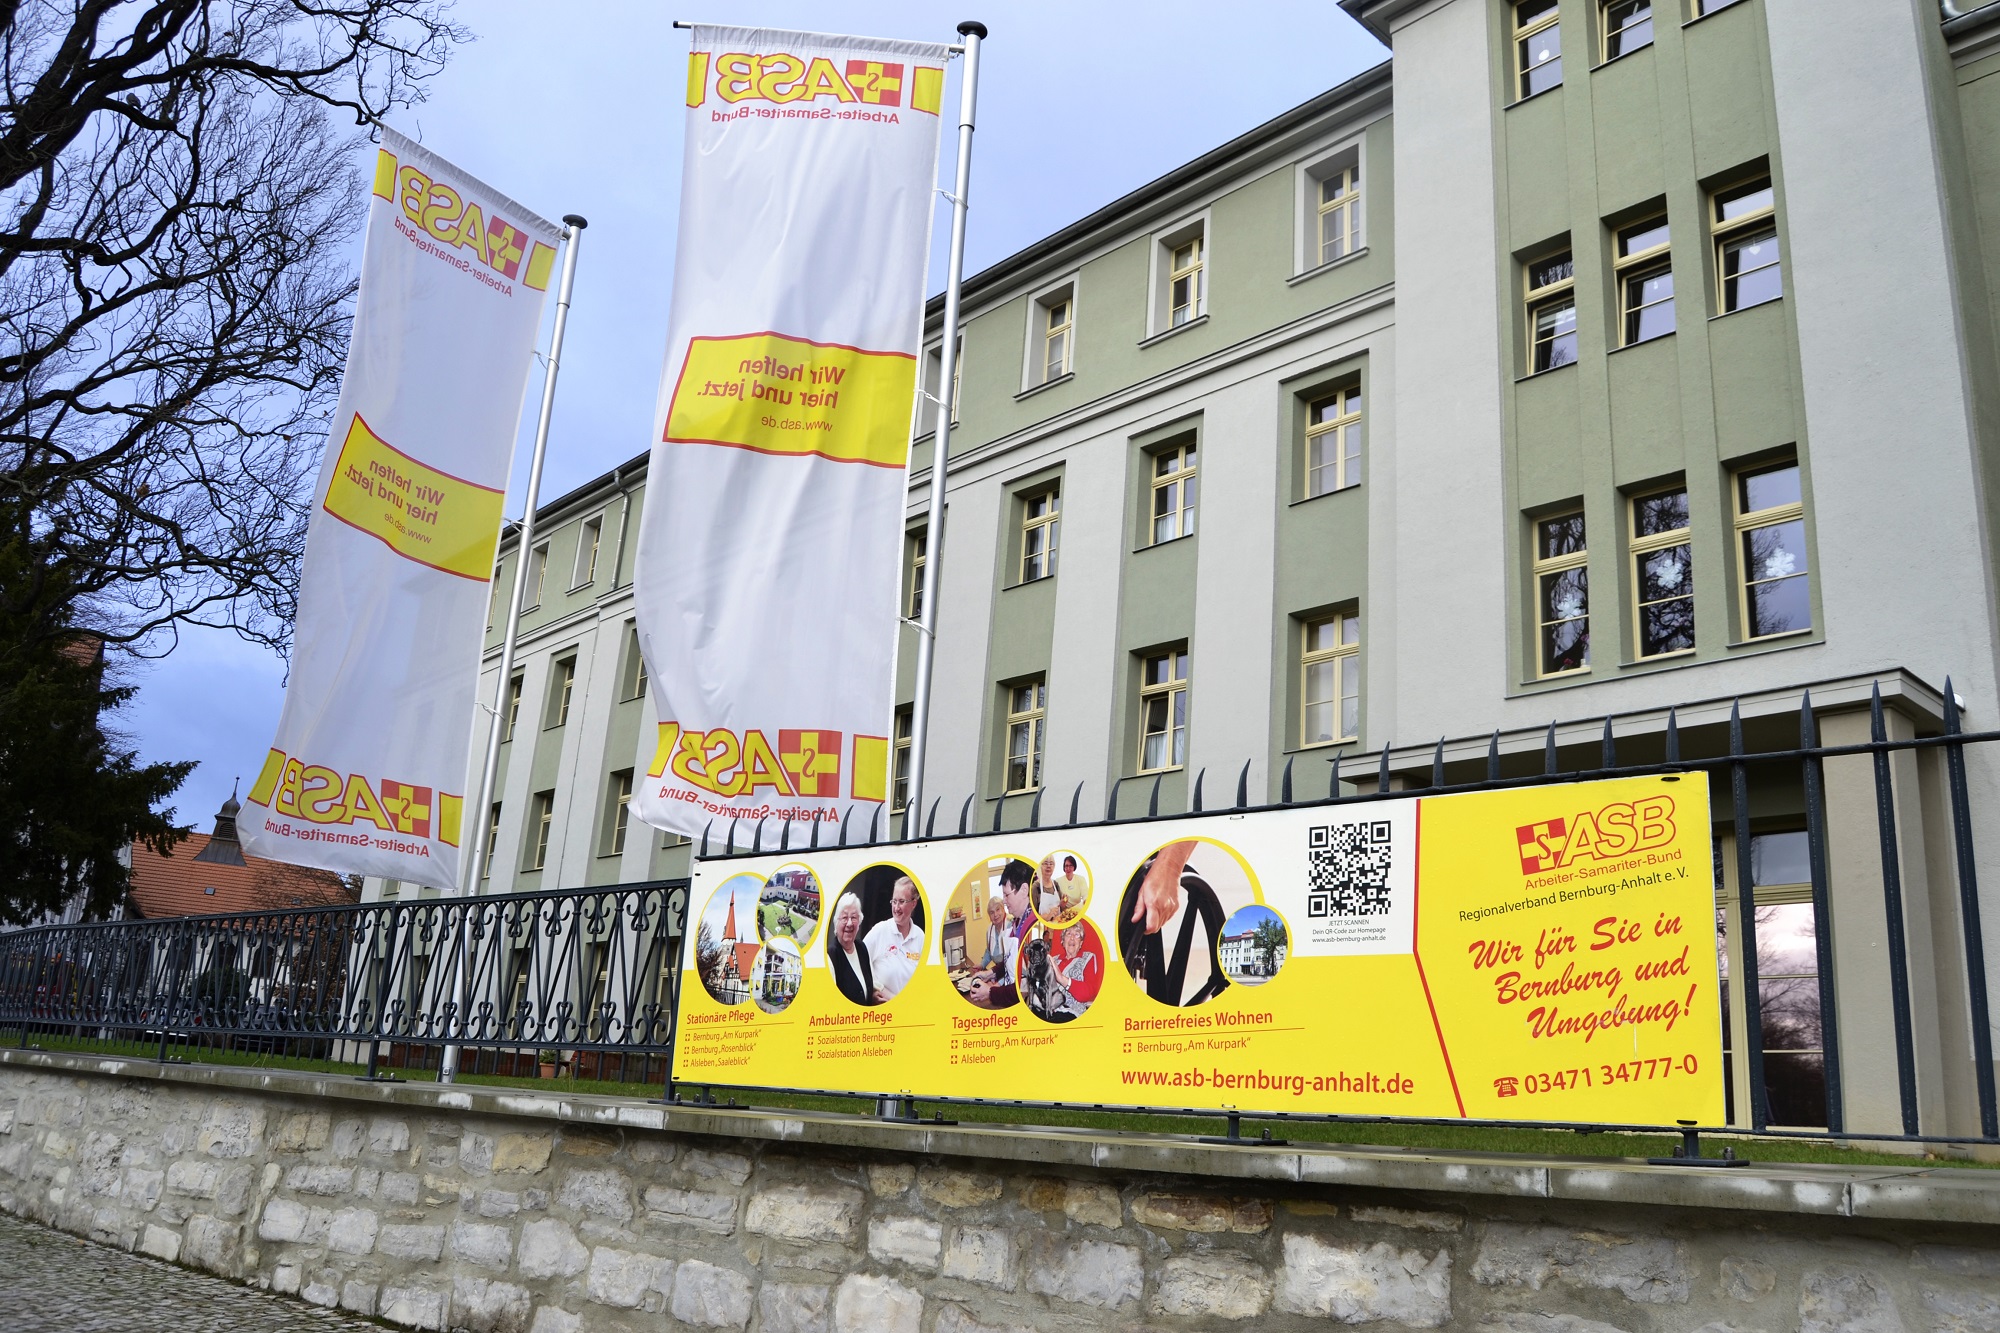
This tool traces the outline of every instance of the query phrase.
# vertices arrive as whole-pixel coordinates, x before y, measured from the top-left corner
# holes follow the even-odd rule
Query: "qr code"
[[[1388,913],[1391,903],[1389,880],[1393,862],[1390,822],[1384,820],[1311,827],[1308,832],[1309,864],[1307,915],[1312,918],[1366,916]]]

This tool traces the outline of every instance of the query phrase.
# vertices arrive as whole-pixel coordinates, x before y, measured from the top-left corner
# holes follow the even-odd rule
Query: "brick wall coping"
[[[441,1113],[462,1113],[759,1141],[1111,1171],[1331,1185],[1417,1192],[2000,1226],[2000,1171],[1912,1162],[1909,1167],[1779,1163],[1725,1169],[1646,1164],[1643,1160],[1544,1156],[1356,1145],[1227,1146],[1199,1142],[1188,1136],[1010,1125],[912,1125],[826,1112],[680,1106],[612,1096],[550,1093],[482,1085],[363,1081],[352,1076],[216,1065],[181,1064],[0,1048],[0,1067],[139,1080]]]

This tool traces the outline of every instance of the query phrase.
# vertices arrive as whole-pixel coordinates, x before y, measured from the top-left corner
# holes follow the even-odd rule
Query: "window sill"
[[[1588,73],[1594,74],[1600,71],[1645,51],[1654,50],[1655,43],[1650,40],[1642,46],[1636,47],[1609,58],[1589,67]]]
[[[1621,670],[1641,670],[1694,658],[1697,652],[1696,647],[1670,652],[1637,657],[1619,664]]]
[[[1021,391],[1013,396],[1017,402],[1048,390],[1070,382],[1076,377],[1073,370],[1052,379],[1046,380]]]
[[[1300,284],[1322,275],[1329,271],[1354,262],[1367,256],[1369,250],[1365,245],[1348,254],[1295,274],[1285,280],[1288,286]]]
[[[1032,579],[1020,580],[1002,587],[1002,592],[1009,592],[1023,588],[1037,585],[1050,581],[1056,577],[1056,573],[1052,572]]]
[[[1557,374],[1565,370],[1572,370],[1580,363],[1580,359],[1543,370],[1531,372],[1516,378],[1513,383],[1519,384]]]
[[[1196,534],[1191,532],[1162,541],[1150,542],[1134,549],[1132,554],[1136,555],[1174,545],[1181,542],[1192,540]]]
[[[1155,777],[1175,773],[1183,773],[1185,769],[1185,764],[1162,768],[1139,770],[1129,776],[1129,781],[1147,777]]]
[[[1734,658],[1771,652],[1794,651],[1822,645],[1825,640],[1813,630],[1800,630],[1788,634],[1729,642],[1722,653],[1703,656],[1680,654],[1621,664],[1619,669],[1642,672],[1647,668],[1662,672],[1703,668]],[[1589,687],[1607,681],[1587,670],[1520,682],[1509,697],[1519,697],[1564,689]]]
[[[571,595],[590,587],[594,584],[594,578],[571,586],[567,591]]]
[[[1560,82],[1551,87],[1518,99],[1506,105],[1503,109],[1510,111],[1518,107],[1560,91],[1564,85]]]
[[[1141,349],[1147,348],[1179,334],[1183,333],[1206,324],[1210,316],[1205,312],[1194,318],[1142,339],[1137,345]]]
[[[1355,753],[1361,753],[1360,738],[1356,736],[1332,741],[1318,742],[1286,749],[1280,752],[1289,756],[1323,754],[1329,752],[1351,750]]]
[[[1754,649],[1780,644],[1814,635],[1816,628],[1809,626],[1801,629],[1779,633],[1735,640],[1728,645],[1730,649]]]
[[[1676,336],[1678,330],[1670,330],[1638,342],[1627,343],[1608,350],[1607,356],[1614,356],[1620,353],[1643,348]]]
[[[1741,306],[1736,309],[1715,314],[1708,317],[1710,323],[1737,315],[1760,309],[1769,305],[1782,303],[1785,298],[1781,295],[1749,306]]]
[[[1317,494],[1297,499],[1288,502],[1288,507],[1295,507],[1331,497],[1359,491],[1365,483],[1358,481]]]
[[[1738,7],[1738,0],[1729,0],[1729,2],[1705,13],[1685,21],[1680,25],[1684,30],[1695,25],[1712,18],[1719,14],[1733,10]]]

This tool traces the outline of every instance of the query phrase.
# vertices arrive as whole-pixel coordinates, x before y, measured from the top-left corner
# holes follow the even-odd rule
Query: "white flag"
[[[687,130],[674,293],[635,576],[638,625],[658,713],[658,747],[633,802],[646,822],[697,837],[711,823],[837,819],[852,809],[865,825],[886,798],[902,521],[947,46],[776,31],[697,26],[689,69]]]
[[[457,883],[463,830],[463,789],[494,556],[526,382],[560,230],[406,138],[386,130],[379,150],[350,353],[309,525],[291,671],[276,739],[238,822],[245,851],[272,859],[447,888]]]

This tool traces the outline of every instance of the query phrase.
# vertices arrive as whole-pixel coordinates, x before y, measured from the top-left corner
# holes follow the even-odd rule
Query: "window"
[[[621,674],[620,701],[642,700],[647,691],[649,680],[647,669],[635,621],[627,621],[624,639],[624,666]]]
[[[1692,17],[1697,19],[1729,7],[1739,2],[1739,0],[1692,0]]]
[[[1602,0],[1602,27],[1604,38],[1604,57],[1606,61],[1651,45],[1654,39],[1653,26],[1653,0]]]
[[[533,548],[530,559],[527,606],[536,607],[540,605],[546,574],[549,550],[548,545],[544,543]]]
[[[630,768],[610,773],[608,788],[604,842],[599,855],[616,856],[622,854],[625,847],[634,782],[634,770]]]
[[[503,740],[512,741],[518,721],[525,677],[521,675],[515,675],[510,682],[508,701]]]
[[[1713,227],[1720,287],[1718,311],[1727,314],[1778,299],[1782,294],[1781,257],[1775,218],[1774,190],[1769,178],[1765,178],[1714,195]]]
[[[1807,1128],[1826,1125],[1823,1017],[1818,970],[1818,918],[1812,899],[1809,835],[1804,830],[1753,834],[1750,841],[1760,1019],[1766,1101],[1770,1125]],[[1718,950],[1725,994],[1724,1055],[1733,1124],[1749,1121],[1737,1088],[1748,1089],[1747,1072],[1736,1063],[1738,1035],[1728,1016],[1742,1013],[1740,900],[1734,887],[1735,857],[1718,844]]]
[[[1526,265],[1526,310],[1531,339],[1530,373],[1539,373],[1574,363],[1577,356],[1577,334],[1572,256],[1568,251],[1563,251]]]
[[[491,585],[491,591],[489,597],[489,609],[486,626],[488,630],[492,629],[498,616],[499,606],[502,588],[500,581],[503,566],[496,565]]]
[[[1181,767],[1185,762],[1189,653],[1177,649],[1144,657],[1141,676],[1139,772],[1148,773]]]
[[[908,572],[907,581],[908,590],[907,615],[910,620],[921,620],[925,590],[925,574],[927,529],[920,528],[907,535],[906,540]]]
[[[1178,327],[1203,313],[1204,236],[1198,234],[1171,247],[1169,273],[1169,328]]]
[[[1735,480],[1735,526],[1740,542],[1743,629],[1746,638],[1752,639],[1803,631],[1811,628],[1810,592],[1800,471],[1796,461],[1738,474]]]
[[[1042,316],[1040,382],[1047,383],[1070,373],[1074,306],[1073,298],[1066,293],[1054,297],[1039,308]]]
[[[1537,616],[1537,675],[1548,677],[1586,669],[1589,662],[1588,572],[1584,513],[1578,511],[1536,521],[1534,575]]]
[[[931,349],[928,356],[929,369],[926,376],[927,402],[924,410],[928,424],[925,432],[935,431],[937,424],[935,415],[941,378],[942,346]],[[956,425],[960,418],[960,389],[964,362],[963,351],[963,335],[954,342],[955,351],[950,397],[950,423]]]
[[[1301,659],[1301,744],[1307,746],[1355,739],[1358,735],[1359,657],[1360,617],[1352,612],[1340,613],[1304,624]]]
[[[1051,488],[1025,497],[1022,502],[1021,582],[1027,582],[1054,575],[1060,515],[1060,495],[1057,489]]]
[[[1361,480],[1362,412],[1362,388],[1357,384],[1337,391],[1309,405],[1306,439],[1306,499],[1359,484]]]
[[[572,588],[581,587],[594,581],[595,572],[601,539],[602,517],[598,516],[581,525]]]
[[[534,794],[532,799],[528,831],[529,855],[524,865],[524,871],[532,872],[544,869],[552,830],[554,797],[555,792],[551,789]]]
[[[1642,659],[1690,651],[1695,647],[1688,496],[1684,487],[1631,500],[1631,547],[1634,595],[1637,604],[1636,655]]]
[[[891,813],[900,813],[908,806],[913,722],[913,706],[904,706],[896,710],[894,722]]]
[[[1557,0],[1521,0],[1513,6],[1517,63],[1517,97],[1524,99],[1560,85],[1562,81],[1559,11]]]
[[[544,725],[547,729],[564,726],[568,720],[576,672],[576,658],[571,656],[556,661],[553,665],[550,691]]]
[[[1325,264],[1357,252],[1361,246],[1360,167],[1358,161],[1339,167],[1320,179],[1318,185],[1318,264]]]
[[[1046,682],[1042,677],[1008,687],[1008,705],[1005,791],[1009,794],[1034,790],[1040,787],[1046,711]]]
[[[1622,316],[1621,344],[1629,347],[1675,331],[1674,287],[1669,244],[1669,227],[1665,217],[1656,217],[1618,231],[1616,237],[1615,264]]]
[[[485,847],[481,864],[480,879],[485,880],[490,878],[492,862],[500,828],[502,805],[496,801],[491,807]]]
[[[1193,534],[1195,525],[1197,445],[1193,440],[1154,454],[1151,487],[1151,544],[1158,544]]]

